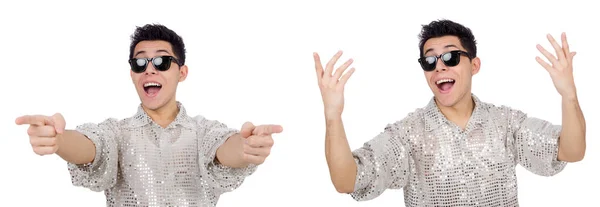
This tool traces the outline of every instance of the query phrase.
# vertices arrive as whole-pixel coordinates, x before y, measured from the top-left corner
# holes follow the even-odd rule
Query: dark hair
[[[458,23],[448,20],[441,20],[433,21],[427,25],[422,25],[422,29],[419,35],[420,43],[419,41],[420,57],[423,57],[423,48],[426,41],[432,38],[436,38],[444,36],[455,36],[459,39],[462,46],[466,49],[471,59],[477,56],[476,40],[470,29]]]
[[[129,59],[133,58],[134,49],[139,42],[144,41],[149,41],[160,40],[168,42],[171,44],[174,54],[179,61],[180,66],[185,64],[185,46],[181,37],[172,30],[162,25],[158,24],[147,24],[142,27],[137,27],[134,33],[131,37],[131,41]]]

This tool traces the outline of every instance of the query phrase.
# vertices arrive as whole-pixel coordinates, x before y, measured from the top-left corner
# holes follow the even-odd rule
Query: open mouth
[[[143,88],[147,95],[152,96],[150,97],[156,96],[162,87],[163,86],[159,83],[153,82],[148,82],[143,85]]]
[[[437,81],[435,83],[438,88],[442,93],[446,93],[450,91],[455,83],[455,80],[451,79],[441,79]]]

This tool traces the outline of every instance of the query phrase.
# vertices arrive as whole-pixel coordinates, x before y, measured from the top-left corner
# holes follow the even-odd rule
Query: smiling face
[[[472,76],[479,72],[480,60],[476,57],[471,60],[467,55],[461,54],[459,57],[459,63],[454,66],[447,66],[442,60],[442,58],[437,59],[435,70],[424,72],[427,82],[435,97],[438,104],[447,107],[452,107],[459,103],[460,103],[470,100],[471,90],[471,84]],[[445,53],[458,50],[460,51],[467,52],[462,46],[458,37],[454,36],[442,36],[428,39],[423,46],[424,56],[439,56]]]
[[[151,61],[148,61],[145,71],[138,73],[130,70],[132,80],[144,108],[155,111],[160,109],[167,105],[176,105],[176,91],[178,84],[186,79],[188,71],[187,66],[180,66],[175,62],[177,58],[173,52],[171,44],[166,41],[159,40],[155,41],[142,41],[137,44],[133,51],[133,58],[152,58],[160,56],[172,56],[175,58],[166,71],[161,71],[157,70]],[[154,64],[160,64],[160,60],[155,60]]]

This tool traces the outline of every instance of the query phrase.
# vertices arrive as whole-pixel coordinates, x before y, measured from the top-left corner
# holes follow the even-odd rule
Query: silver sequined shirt
[[[241,185],[244,179],[255,171],[256,165],[245,168],[229,168],[214,161],[217,148],[230,136],[238,132],[217,121],[207,119],[201,116],[191,117],[187,115],[184,107],[178,102],[179,112],[175,119],[168,127],[164,128],[153,122],[139,105],[137,115],[120,121],[112,118],[97,124],[87,123],[79,126],[75,129],[84,134],[96,145],[96,156],[93,162],[85,165],[67,164],[74,186],[82,186],[95,191],[104,191],[108,207],[133,207],[176,206],[180,207],[191,206],[215,206],[221,194],[235,189]]]
[[[549,176],[557,174],[565,167],[566,163],[557,160],[559,135],[562,128],[540,119],[529,117],[521,111],[504,106],[497,106],[483,102],[474,95],[475,108],[465,130],[447,120],[437,107],[433,97],[426,107],[418,109],[403,119],[387,126],[380,134],[353,152],[358,169],[354,192],[350,194],[357,202],[376,198],[387,189],[403,189],[406,207],[476,206],[497,207],[518,207],[516,166],[520,165],[529,171],[538,175]]]

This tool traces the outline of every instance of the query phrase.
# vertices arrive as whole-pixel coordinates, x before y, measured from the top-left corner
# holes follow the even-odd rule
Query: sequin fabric
[[[230,136],[238,132],[217,121],[207,119],[201,116],[192,117],[188,116],[182,104],[178,102],[179,112],[174,121],[168,126],[164,128],[153,122],[140,106],[135,116],[121,120],[110,118],[98,124],[88,123],[79,126],[75,129],[87,136],[95,145],[97,154],[93,162],[83,165],[68,164],[68,168],[71,175],[73,185],[85,187],[98,192],[103,190],[107,200],[106,204],[110,207],[150,207],[159,206],[163,207],[174,206],[181,207],[190,206],[216,206],[220,195],[238,188],[247,176],[251,175],[255,170],[257,166],[250,166],[246,168],[230,168],[222,165],[215,161],[216,150]]]
[[[427,106],[416,110],[403,119],[392,124],[388,124],[381,133],[352,152],[358,167],[354,193],[349,194],[357,201],[371,200],[379,196],[387,189],[402,189],[404,193],[404,203],[408,207],[475,206],[498,207],[518,207],[516,166],[520,165],[532,173],[543,176],[552,176],[563,170],[567,162],[557,161],[559,135],[561,127],[539,119],[527,116],[524,112],[505,106],[497,106],[482,102],[473,94],[475,108],[467,125],[464,130],[446,119],[440,111],[432,98]]]

